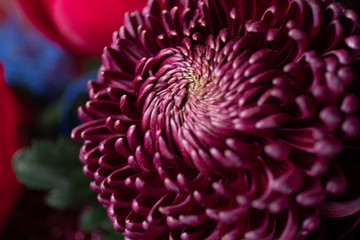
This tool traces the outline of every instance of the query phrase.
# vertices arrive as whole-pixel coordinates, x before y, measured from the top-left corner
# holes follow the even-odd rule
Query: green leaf
[[[55,175],[48,171],[47,167],[40,164],[36,162],[31,160],[33,154],[27,149],[23,149],[18,151],[14,157],[13,162],[13,167],[15,171],[20,182],[30,188],[41,190],[47,190],[53,187],[53,183],[56,182],[60,184],[63,180],[60,175]],[[43,180],[46,179],[46,181]]]
[[[55,188],[50,190],[45,199],[47,204],[52,207],[59,209],[65,209],[72,206],[79,206],[86,202],[90,200],[95,200],[96,198],[96,194],[90,190],[88,185],[84,186],[72,186]]]
[[[108,235],[102,238],[102,240],[123,240],[124,238],[122,234],[118,232],[113,232]]]
[[[106,210],[102,206],[97,203],[97,206],[90,208],[84,210],[79,219],[79,225],[81,228],[87,232],[91,232],[100,230],[104,232],[106,236],[101,239],[103,240],[120,240],[124,239],[123,235],[114,229],[111,221],[107,215]]]
[[[60,139],[56,142],[42,140],[33,143],[32,147],[22,149],[14,156],[13,163],[13,167],[18,177],[19,181],[28,187],[39,190],[49,190],[46,201],[50,206],[63,209],[68,207],[77,206],[88,201],[95,200],[95,193],[89,189],[89,180],[82,172],[82,166],[79,161],[78,155],[80,144],[69,139]]]
[[[82,229],[89,232],[96,230],[102,229],[105,230],[109,230],[113,229],[111,221],[108,217],[106,211],[101,205],[94,207],[83,212],[80,217],[80,222],[79,222]]]

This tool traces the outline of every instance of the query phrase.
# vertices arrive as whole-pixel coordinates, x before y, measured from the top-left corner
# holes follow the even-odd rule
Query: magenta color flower
[[[125,12],[143,8],[147,0],[134,0],[130,1],[112,0],[18,0],[19,5],[33,23],[48,37],[60,43],[69,49],[87,55],[101,55],[103,48],[111,42],[112,33],[117,30],[119,26],[123,23],[123,16]]]
[[[80,153],[85,174],[94,179],[90,187],[99,193],[98,200],[106,208],[116,230],[123,232],[127,239],[304,239],[317,229],[324,226],[327,218],[344,218],[358,213],[360,208],[360,195],[358,188],[360,165],[358,159],[360,148],[358,98],[360,91],[360,41],[357,15],[338,3],[318,0],[248,0],[166,1],[158,2],[150,0],[143,12],[134,12],[125,16],[124,26],[113,37],[113,43],[104,51],[97,81],[89,82],[89,101],[79,109],[79,117],[85,122],[73,130],[72,138],[85,141]]]

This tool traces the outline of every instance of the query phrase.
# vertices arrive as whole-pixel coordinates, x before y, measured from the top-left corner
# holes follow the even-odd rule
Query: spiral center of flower
[[[263,143],[261,139],[270,137],[274,134],[274,130],[287,122],[289,118],[288,114],[279,112],[281,106],[293,101],[291,89],[276,87],[276,82],[294,81],[278,68],[277,53],[262,47],[261,37],[250,34],[244,37],[234,39],[226,44],[219,40],[208,39],[206,46],[198,45],[192,46],[190,41],[185,41],[182,46],[162,50],[156,57],[141,61],[137,67],[138,76],[135,85],[139,94],[138,104],[142,107],[142,128],[143,132],[150,130],[154,142],[159,141],[159,151],[165,151],[186,160],[195,152],[216,156],[222,162],[231,160],[225,163],[225,168],[233,169],[253,167],[258,162],[257,158],[261,151]],[[246,160],[234,162],[240,156]],[[225,149],[222,153],[217,149]]]

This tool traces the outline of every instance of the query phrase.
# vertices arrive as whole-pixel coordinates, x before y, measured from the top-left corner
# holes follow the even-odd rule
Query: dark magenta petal
[[[350,201],[340,202],[323,202],[320,206],[320,213],[322,216],[336,218],[349,216],[356,213],[360,211],[360,205],[359,207],[360,198],[358,198]]]

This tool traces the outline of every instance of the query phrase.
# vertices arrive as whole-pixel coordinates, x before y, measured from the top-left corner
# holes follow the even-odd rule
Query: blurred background
[[[87,80],[96,80],[97,70],[101,63],[101,55],[103,48],[111,42],[112,33],[121,26],[125,12],[143,8],[146,4],[147,0],[122,1],[118,0],[0,0],[0,240],[32,239],[37,240],[49,240],[122,239],[122,235],[114,231],[105,211],[96,201],[96,194],[88,189],[89,180],[82,173],[81,165],[78,160],[79,143],[72,141],[69,136],[72,128],[80,123],[76,115],[77,107],[87,101]],[[360,0],[343,0],[342,3],[360,13]],[[359,228],[347,239],[360,239],[355,236],[360,236]]]
[[[96,79],[98,69],[101,63],[100,59],[103,48],[111,43],[112,33],[120,27],[125,12],[144,8],[146,0],[126,2],[115,0],[80,0],[76,1],[60,0],[0,0],[0,157],[0,240],[35,239],[52,239],[80,240],[85,239],[122,239],[121,234],[115,232],[103,208],[96,202],[96,194],[89,190],[89,180],[83,174],[78,158],[80,143],[70,140],[70,130],[79,123],[76,114],[78,106],[85,103],[87,96],[86,81]]]

